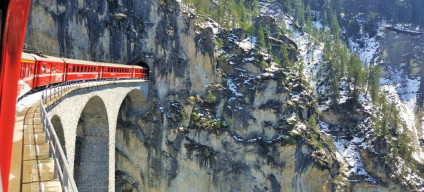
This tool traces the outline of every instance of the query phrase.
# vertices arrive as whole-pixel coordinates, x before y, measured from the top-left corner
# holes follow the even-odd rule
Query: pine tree
[[[358,54],[352,53],[349,60],[348,74],[348,78],[350,83],[350,86],[353,86],[353,90],[352,97],[356,102],[359,96],[359,90],[362,85],[364,80],[364,76],[363,72],[360,58]]]
[[[374,66],[370,66],[368,78],[368,87],[367,92],[369,91],[373,102],[376,102],[378,98],[378,96],[380,85],[380,71],[378,67]]]
[[[312,31],[313,26],[312,25],[312,12],[309,5],[307,5],[305,13],[306,23],[306,31],[309,33],[313,32]]]
[[[252,14],[253,18],[255,18],[259,15],[258,6],[258,0],[253,0],[252,10]]]
[[[341,35],[341,30],[339,25],[338,22],[337,16],[334,12],[332,15],[331,13],[330,26],[330,27],[332,34],[335,38],[336,39],[340,38],[342,34]]]
[[[293,0],[286,0],[285,3],[286,1],[285,7],[286,5],[287,11],[290,15],[291,13],[292,15],[293,7]]]
[[[264,31],[262,25],[259,25],[257,32],[257,43],[259,47],[264,48],[265,48],[266,45],[265,40],[265,36]]]
[[[295,3],[296,17],[297,21],[298,21],[300,26],[303,26],[305,24],[304,9],[303,1],[301,0],[297,0]]]
[[[281,62],[281,66],[290,66],[290,62],[288,53],[287,48],[285,44],[284,44],[280,46],[280,50],[282,57]]]

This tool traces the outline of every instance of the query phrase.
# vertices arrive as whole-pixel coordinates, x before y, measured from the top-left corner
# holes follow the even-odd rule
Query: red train
[[[20,97],[29,91],[35,88],[42,87],[47,85],[70,81],[81,80],[104,79],[148,79],[148,69],[140,66],[95,62],[70,59],[48,56],[40,56],[28,53],[22,53],[18,87],[18,97]]]

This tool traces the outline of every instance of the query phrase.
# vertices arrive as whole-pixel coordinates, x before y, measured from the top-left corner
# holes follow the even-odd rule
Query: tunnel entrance
[[[67,155],[66,150],[65,140],[63,127],[61,121],[60,117],[56,115],[51,119],[51,122],[57,135],[62,148],[65,155],[65,156]]]
[[[143,131],[139,125],[138,121],[142,115],[148,111],[149,106],[145,97],[140,90],[133,90],[125,97],[120,107],[119,113],[118,113],[115,142],[115,191],[145,191],[142,186],[143,180],[141,177],[143,174],[144,167],[147,163],[145,144],[145,139]]]
[[[142,67],[148,70],[146,71],[147,73],[147,79],[150,79],[150,72],[149,67],[146,63],[142,62],[138,62],[137,65]]]
[[[131,62],[130,63],[130,64],[140,66],[146,69],[147,69],[147,79],[150,79],[150,70],[148,64],[142,61],[139,60],[141,59],[136,59]]]
[[[82,112],[78,123],[76,140],[74,168],[74,176],[78,190],[81,191],[108,191],[109,155],[109,128],[106,108],[104,103],[100,97],[96,96],[88,101]]]

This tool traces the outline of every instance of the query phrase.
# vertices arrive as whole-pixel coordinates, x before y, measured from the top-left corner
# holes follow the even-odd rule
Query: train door
[[[47,63],[50,64],[51,68],[50,73],[50,79],[49,84],[54,83],[55,83],[56,77],[56,64],[51,62]]]
[[[47,85],[50,83],[51,69],[51,64],[45,61],[40,61],[39,64],[38,84],[37,82],[38,86],[42,86]]]

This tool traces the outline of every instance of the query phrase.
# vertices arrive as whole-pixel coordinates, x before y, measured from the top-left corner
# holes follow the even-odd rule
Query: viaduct
[[[46,109],[64,151],[79,191],[115,191],[115,137],[119,113],[125,110],[133,115],[145,113],[149,109],[148,94],[148,86],[149,82],[141,80],[139,82],[112,84],[96,87],[76,90],[66,95]]]

